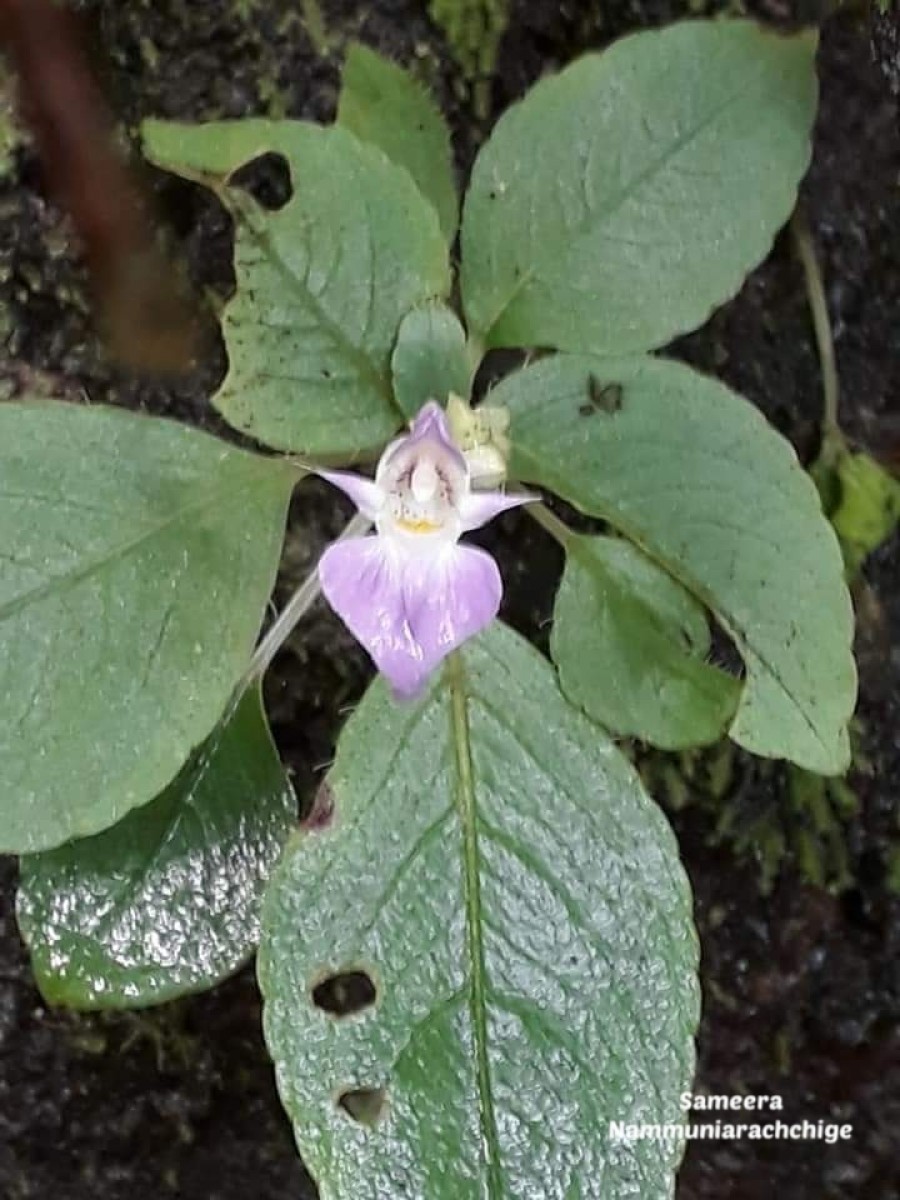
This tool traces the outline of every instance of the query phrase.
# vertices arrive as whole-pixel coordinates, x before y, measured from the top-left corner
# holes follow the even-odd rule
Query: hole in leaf
[[[371,977],[365,970],[352,970],[327,976],[312,988],[312,1000],[316,1007],[334,1017],[343,1017],[356,1014],[363,1011],[375,1003],[377,996],[377,990]]]
[[[473,384],[473,397],[478,401],[485,399],[488,392],[497,382],[527,362],[527,354],[523,351],[508,349],[493,349],[488,351],[478,367]]]
[[[283,155],[271,152],[264,154],[241,167],[230,176],[229,183],[246,191],[264,208],[270,211],[276,211],[284,207],[294,194],[288,162]]]
[[[388,1103],[386,1088],[377,1088],[361,1088],[348,1090],[339,1095],[338,1104],[356,1122],[373,1129],[386,1114]]]
[[[735,677],[741,679],[745,677],[745,667],[741,654],[732,638],[711,614],[709,620],[711,635],[711,641],[708,661]]]

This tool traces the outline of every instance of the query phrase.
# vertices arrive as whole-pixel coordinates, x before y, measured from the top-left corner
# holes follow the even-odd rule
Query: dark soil
[[[888,885],[888,866],[897,844],[900,767],[900,538],[871,558],[857,593],[861,681],[859,769],[853,778],[861,809],[844,831],[853,883],[837,895],[812,887],[789,862],[771,895],[762,895],[757,864],[714,842],[710,808],[692,804],[672,815],[695,891],[703,950],[704,1014],[699,1040],[698,1091],[782,1094],[786,1118],[853,1122],[851,1143],[694,1143],[679,1182],[679,1199],[886,1200],[900,1192],[900,900]],[[33,988],[13,917],[14,864],[0,863],[0,1198],[244,1200],[298,1200],[315,1194],[296,1157],[261,1042],[257,993],[250,970],[213,992],[145,1015],[97,1018],[46,1010]],[[815,158],[803,195],[828,285],[842,385],[842,416],[849,435],[872,453],[895,461],[900,450],[900,359],[896,326],[900,292],[900,140],[890,72],[874,65],[866,13],[860,9],[827,20],[821,52],[822,99]],[[109,93],[126,129],[147,115],[205,118],[265,112],[327,118],[336,99],[336,61],[315,52],[296,11],[274,0],[96,0],[82,4]],[[222,431],[207,402],[225,366],[212,317],[207,319],[209,350],[193,377],[169,386],[137,380],[107,364],[90,327],[84,274],[63,221],[44,195],[36,158],[25,148],[10,179],[0,179],[0,305],[11,308],[11,330],[0,378],[178,417]],[[676,351],[740,389],[791,439],[807,462],[816,450],[820,384],[801,271],[783,235],[768,261],[703,331],[681,341]],[[316,608],[272,673],[267,694],[276,736],[307,800],[332,750],[344,707],[358,698],[369,676],[365,657],[324,609]],[[490,97],[496,114],[540,75],[627,30],[684,15],[684,4],[638,0],[519,0],[501,50]],[[468,118],[467,99],[441,37],[415,0],[336,1],[322,5],[336,44],[357,35],[417,68],[435,86],[454,124],[461,167],[470,161],[483,130]],[[192,186],[149,172],[162,217],[199,287],[224,295],[230,283],[228,222],[211,197]],[[542,644],[559,564],[555,549],[533,524],[509,514],[490,535],[508,583],[506,617]],[[294,505],[279,601],[343,522],[330,492],[305,483]],[[753,779],[752,804],[777,808],[783,777],[742,760],[743,777]],[[756,9],[775,22],[798,15],[778,0]]]

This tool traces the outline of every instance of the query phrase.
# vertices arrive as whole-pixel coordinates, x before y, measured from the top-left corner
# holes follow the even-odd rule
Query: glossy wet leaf
[[[297,474],[286,463],[237,450],[212,437],[174,423],[107,408],[38,401],[0,404],[0,769],[0,851],[26,853],[99,832],[160,793],[215,724],[252,651],[279,561],[287,503]]]
[[[606,1200],[671,1196],[680,1144],[613,1144],[608,1121],[676,1121],[679,1093],[690,1086],[698,997],[690,896],[671,831],[629,765],[602,732],[563,700],[550,665],[515,633],[497,624],[464,649],[418,703],[397,705],[378,680],[349,719],[329,778],[335,818],[323,831],[301,835],[289,846],[266,895],[259,963],[268,1043],[301,1152],[325,1200],[349,1200],[362,1195],[457,1200],[461,1197],[575,1199],[603,1195]],[[375,984],[375,999],[350,1016],[336,1017],[315,1005],[314,990],[324,978],[365,971]]]
[[[17,910],[20,928],[31,950],[33,971],[47,1002],[88,1009],[147,1006],[210,987],[232,973],[253,953],[258,940],[260,895],[296,819],[296,802],[269,733],[258,691],[248,693],[225,728],[215,731],[163,794],[102,833],[22,860]]]
[[[355,42],[348,50],[343,73],[337,120],[358,138],[378,146],[392,162],[406,169],[437,212],[445,238],[452,243],[457,227],[458,207],[449,128],[432,96],[412,75],[366,46]]]
[[[855,704],[856,680],[852,652],[852,612],[836,538],[823,514],[814,485],[798,463],[791,445],[770,427],[755,408],[721,384],[682,365],[657,359],[608,360],[575,355],[549,358],[504,380],[491,397],[512,410],[512,476],[545,486],[584,511],[609,520],[713,611],[745,659],[746,681],[730,735],[756,754],[788,758],[823,775],[843,772],[849,761],[847,723]],[[621,389],[616,412],[597,411],[585,398],[602,385]]]
[[[465,398],[469,395],[474,366],[470,359],[464,330],[455,314],[444,305],[432,304],[413,310],[402,322],[392,358],[394,392],[397,403],[407,417],[412,419],[429,399],[438,399],[443,405],[451,392]]]
[[[686,590],[629,542],[615,538],[574,535],[567,542],[566,566],[554,610],[551,651],[559,669],[561,684],[569,698],[612,732],[634,736],[668,749],[708,744],[724,734],[737,707],[740,683],[709,662],[710,633],[704,609]]]
[[[747,272],[766,256],[776,232],[789,216],[810,156],[810,135],[816,107],[815,35],[785,36],[746,21],[689,21],[623,38],[601,54],[584,56],[558,75],[539,82],[526,98],[503,116],[476,161],[464,209],[462,239],[462,286],[468,323],[491,346],[533,345],[610,354],[649,349],[701,324],[715,307],[735,293]]]
[[[236,291],[221,319],[230,368],[213,402],[230,424],[272,446],[344,461],[380,446],[402,423],[391,393],[390,356],[402,318],[414,307],[449,290],[448,252],[435,213],[406,172],[339,126],[324,128],[297,121],[244,120],[191,126],[147,121],[143,127],[145,153],[154,163],[216,188],[236,211],[235,257]],[[265,211],[228,180],[239,167],[268,152],[284,155],[290,169],[294,195],[280,210]]]

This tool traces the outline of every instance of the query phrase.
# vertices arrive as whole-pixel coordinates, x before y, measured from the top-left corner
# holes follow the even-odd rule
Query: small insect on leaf
[[[579,415],[588,417],[600,412],[610,415],[620,411],[622,404],[623,387],[616,383],[603,383],[591,372],[587,379],[587,391],[588,401],[579,406]]]

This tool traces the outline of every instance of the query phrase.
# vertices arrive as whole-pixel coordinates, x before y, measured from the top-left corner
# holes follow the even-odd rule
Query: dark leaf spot
[[[339,1097],[338,1104],[351,1118],[360,1124],[373,1128],[386,1114],[388,1103],[386,1088],[358,1088],[345,1091]]]
[[[364,970],[352,970],[328,975],[314,986],[311,993],[313,1002],[316,1007],[334,1017],[343,1017],[353,1015],[363,1011],[375,1003],[377,996],[377,991],[371,976]]]
[[[622,406],[622,385],[615,383],[604,384],[591,372],[587,380],[587,388],[588,402],[579,406],[579,413],[583,416],[590,416],[597,412],[612,414],[619,411]]]

